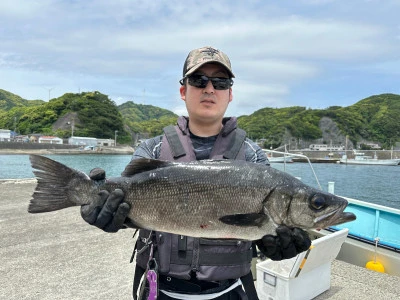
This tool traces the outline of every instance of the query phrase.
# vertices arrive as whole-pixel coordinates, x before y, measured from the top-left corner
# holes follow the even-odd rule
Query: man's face
[[[198,88],[190,85],[186,79],[186,85],[180,87],[181,99],[186,102],[186,106],[190,119],[195,118],[206,122],[221,121],[229,104],[233,99],[232,90],[231,88],[224,90],[215,90],[210,80],[207,84],[205,88]],[[218,77],[229,78],[226,70],[222,65],[209,63],[204,65],[195,72],[196,75],[204,75],[208,77]]]

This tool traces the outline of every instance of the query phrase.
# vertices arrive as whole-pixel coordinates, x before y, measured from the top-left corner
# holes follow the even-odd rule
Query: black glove
[[[124,192],[120,189],[116,189],[110,193],[105,190],[100,191],[98,195],[91,204],[81,205],[81,216],[86,222],[99,228],[106,232],[117,232],[119,229],[124,228],[124,223],[130,209],[130,205],[122,200],[124,200]],[[105,179],[105,170],[97,168],[90,171],[89,177],[98,184],[101,184]]]
[[[256,244],[260,251],[267,257],[273,260],[280,260],[287,259],[291,258],[304,251],[308,250],[311,244],[311,241],[307,233],[303,230],[299,228],[290,228],[284,225],[280,225],[276,230],[277,236],[269,235],[265,235],[262,239],[255,241]]]

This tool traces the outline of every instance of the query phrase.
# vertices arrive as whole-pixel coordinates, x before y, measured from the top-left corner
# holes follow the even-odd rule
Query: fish
[[[268,234],[275,234],[277,226],[281,225],[306,229],[323,228],[355,220],[356,216],[352,213],[344,211],[348,203],[345,199],[309,186],[292,176],[267,165],[237,160],[205,160],[183,163],[144,158],[132,160],[119,177],[111,177],[101,181],[94,181],[85,173],[43,156],[30,154],[30,162],[37,180],[37,184],[28,207],[28,213],[42,213],[54,211],[69,207],[86,205],[95,200],[101,190],[113,191],[118,188],[124,192],[124,201],[131,205],[126,221],[132,227],[195,237],[224,239],[257,240]]]

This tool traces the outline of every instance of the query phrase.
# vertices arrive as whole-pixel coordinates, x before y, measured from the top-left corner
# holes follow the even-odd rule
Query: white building
[[[10,142],[11,138],[11,130],[4,129],[0,129],[0,141],[5,141]]]
[[[87,146],[97,146],[97,140],[96,138],[88,137],[77,137],[73,136],[68,139],[68,144],[72,145]]]
[[[45,144],[63,144],[63,140],[60,138],[53,136],[42,136],[38,138],[38,143]]]
[[[373,143],[366,143],[365,145],[370,147],[370,148],[374,150],[378,150],[382,148],[381,147],[379,144]]]
[[[97,146],[101,147],[103,146],[108,147],[106,146],[110,147],[114,147],[115,145],[115,140],[113,139],[97,139]]]
[[[331,145],[323,144],[311,144],[309,147],[310,150],[329,151],[341,151],[345,150],[345,147],[340,145],[340,146]]]

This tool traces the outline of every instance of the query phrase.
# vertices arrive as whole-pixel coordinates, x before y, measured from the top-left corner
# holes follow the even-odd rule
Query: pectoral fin
[[[258,213],[252,213],[248,214],[243,214],[227,215],[220,218],[219,220],[224,223],[229,225],[245,227],[251,226],[255,226],[260,227],[264,224],[268,222],[269,219],[267,215]]]

